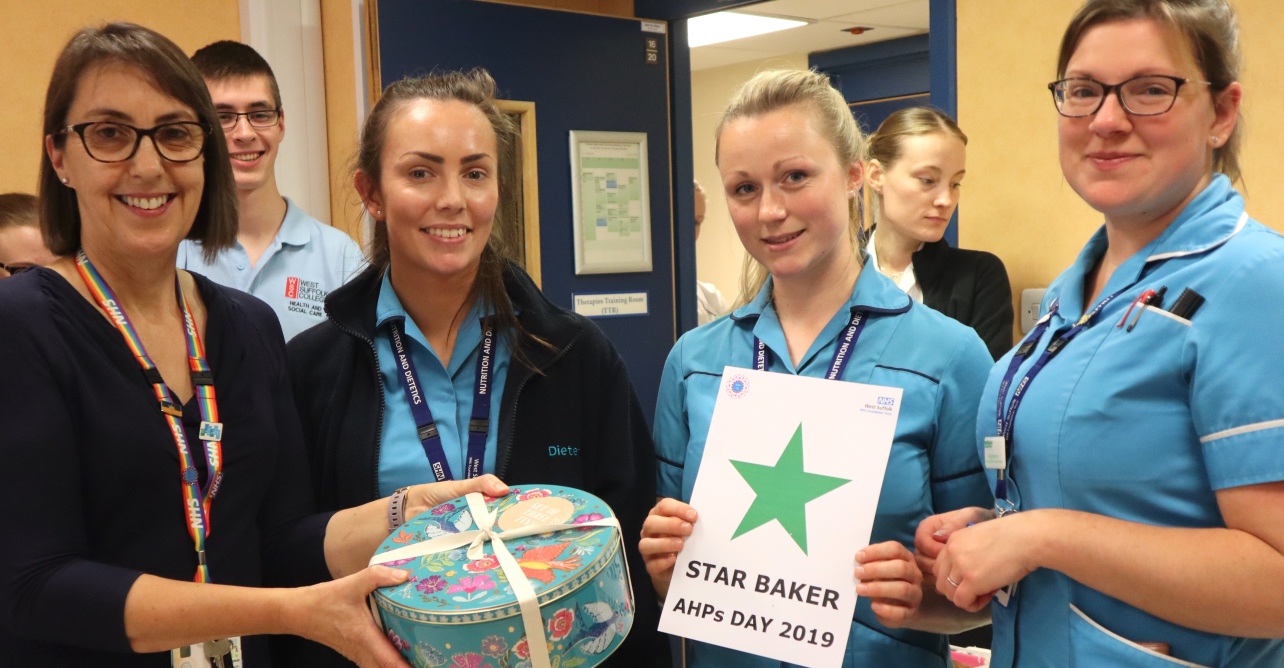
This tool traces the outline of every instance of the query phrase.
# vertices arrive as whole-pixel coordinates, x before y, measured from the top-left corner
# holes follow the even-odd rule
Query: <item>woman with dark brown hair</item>
[[[498,229],[501,199],[513,196],[501,158],[519,139],[511,120],[495,106],[495,81],[483,70],[446,72],[391,83],[364,123],[354,182],[374,226],[370,268],[327,296],[327,321],[290,340],[289,349],[291,376],[309,446],[316,493],[323,509],[356,506],[423,481],[463,479],[489,472],[524,482],[567,486],[588,491],[610,504],[628,537],[637,534],[654,493],[654,452],[643,415],[621,358],[602,332],[585,318],[550,303],[521,268],[505,258]],[[657,633],[658,615],[653,591],[633,542],[625,541],[633,576],[636,616],[627,641],[609,660],[614,665],[668,664],[668,646]]]
[[[165,37],[135,24],[115,23],[82,31],[71,39],[56,62],[46,98],[41,186],[43,236],[62,259],[0,283],[0,480],[0,657],[14,666],[272,666],[264,634],[298,634],[332,646],[365,666],[405,665],[372,623],[364,598],[372,589],[405,581],[400,570],[362,567],[386,534],[386,499],[344,513],[316,514],[305,472],[303,443],[285,374],[283,338],[274,314],[260,301],[174,267],[178,244],[185,238],[200,240],[211,254],[233,242],[236,226],[236,201],[229,160],[205,83],[181,50]],[[409,503],[420,510],[469,490],[506,491],[496,479],[415,488]],[[327,580],[336,582],[300,589],[264,589],[260,586]]]

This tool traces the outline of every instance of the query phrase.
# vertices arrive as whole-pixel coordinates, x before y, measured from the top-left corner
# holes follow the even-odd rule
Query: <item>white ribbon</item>
[[[539,607],[536,593],[520,566],[504,544],[506,540],[570,529],[594,527],[613,527],[622,536],[618,520],[614,517],[574,524],[540,524],[503,532],[491,530],[497,519],[495,513],[488,509],[481,493],[469,493],[465,497],[471,515],[478,528],[429,540],[375,555],[370,561],[369,565],[380,565],[395,561],[448,551],[468,544],[467,556],[474,561],[485,556],[481,546],[488,541],[492,543],[494,555],[511,586],[521,611],[533,668],[552,668],[544,632],[544,623]]]

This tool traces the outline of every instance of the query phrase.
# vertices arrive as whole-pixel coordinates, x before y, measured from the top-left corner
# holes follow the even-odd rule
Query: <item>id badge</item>
[[[995,592],[994,599],[1002,606],[1006,608],[1015,592],[1018,583],[1014,583],[1001,588]]]
[[[237,637],[227,639],[213,640],[171,650],[171,664],[173,668],[242,668],[241,649],[241,639]]]
[[[1001,436],[990,436],[983,439],[983,461],[985,468],[992,470],[1001,470],[1006,469],[1007,457],[1005,439]]]

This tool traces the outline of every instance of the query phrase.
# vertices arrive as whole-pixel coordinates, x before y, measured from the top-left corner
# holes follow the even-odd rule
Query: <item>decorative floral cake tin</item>
[[[634,604],[617,520],[609,507],[593,495],[568,487],[523,485],[499,499],[473,494],[446,502],[412,519],[382,543],[371,562],[408,570],[412,574],[404,584],[375,591],[371,603],[389,639],[412,665],[422,668],[590,668],[599,664],[619,646],[633,623]]]

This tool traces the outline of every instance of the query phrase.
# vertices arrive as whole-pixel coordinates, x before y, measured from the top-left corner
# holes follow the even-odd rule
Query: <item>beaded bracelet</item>
[[[407,497],[410,487],[403,487],[396,490],[389,499],[387,514],[388,529],[389,533],[393,532],[405,524],[406,519],[404,515]]]

